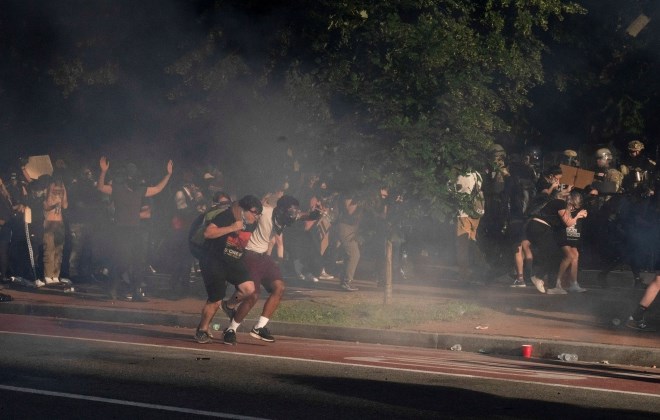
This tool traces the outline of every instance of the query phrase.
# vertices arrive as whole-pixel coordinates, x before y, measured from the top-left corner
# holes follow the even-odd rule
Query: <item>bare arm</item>
[[[558,213],[565,226],[570,227],[575,226],[579,218],[587,218],[587,211],[583,209],[579,211],[575,217],[571,217],[570,212],[566,209],[561,209]]]
[[[62,209],[67,209],[68,207],[68,200],[67,191],[66,187],[63,187],[63,194],[61,206]]]
[[[357,208],[358,204],[351,199],[346,199],[345,202],[345,207],[348,214],[351,215],[354,213]]]
[[[204,232],[204,239],[216,239],[225,235],[242,230],[244,226],[242,220],[236,220],[232,225],[224,227],[219,227],[215,224],[211,223],[207,226]]]
[[[112,194],[112,185],[105,185],[105,177],[110,165],[108,160],[105,156],[101,157],[99,163],[100,169],[99,180],[98,178],[97,188],[99,191],[107,195]]]
[[[172,174],[173,164],[172,160],[169,160],[167,166],[167,173],[165,176],[157,185],[148,187],[145,194],[145,197],[151,197],[161,192],[167,184]]]
[[[274,239],[276,246],[277,244],[277,255],[278,259],[283,260],[284,258],[284,245],[283,236],[284,235],[281,234],[274,236],[273,241]]]

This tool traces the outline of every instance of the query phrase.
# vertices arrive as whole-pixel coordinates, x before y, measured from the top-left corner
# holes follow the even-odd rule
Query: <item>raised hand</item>
[[[109,161],[106,156],[102,156],[100,159],[99,164],[101,171],[105,172],[109,169],[110,165]]]

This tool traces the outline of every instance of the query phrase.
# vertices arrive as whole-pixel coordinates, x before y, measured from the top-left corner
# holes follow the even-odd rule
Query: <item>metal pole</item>
[[[392,297],[392,242],[389,238],[386,242],[385,257],[385,271],[384,304],[390,304]]]

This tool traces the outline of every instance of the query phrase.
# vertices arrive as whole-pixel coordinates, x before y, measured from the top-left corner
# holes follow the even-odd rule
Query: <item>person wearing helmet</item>
[[[591,195],[603,195],[603,199],[599,201],[598,208],[608,199],[609,195],[620,192],[620,182],[617,181],[621,178],[619,171],[613,167],[613,155],[609,148],[600,148],[595,152],[596,166],[594,170],[594,181],[591,186],[587,187]]]
[[[580,163],[578,157],[578,153],[574,150],[570,149],[566,149],[562,154],[561,160],[560,163],[566,165],[575,167],[579,167]]]
[[[498,144],[493,144],[493,145],[490,150],[493,158],[496,163],[499,162],[503,162],[507,155],[506,151],[502,145]]]
[[[488,260],[498,264],[502,257],[502,245],[506,239],[506,235],[509,225],[509,195],[507,189],[510,179],[510,174],[505,161],[506,155],[505,149],[500,144],[495,144],[489,149],[488,161],[484,171],[483,184],[484,204],[487,211],[479,224],[481,246]]]
[[[595,155],[597,167],[599,169],[606,169],[610,167],[612,163],[613,159],[613,155],[609,148],[601,148],[595,151]]]
[[[644,143],[638,140],[634,140],[628,143],[628,154],[622,160],[620,171],[623,175],[623,181],[622,185],[625,192],[632,193],[639,193],[643,195],[653,195],[653,187],[651,183],[652,175],[655,171],[656,162],[643,155]]]
[[[537,147],[529,147],[524,154],[523,161],[534,167],[538,173],[541,163],[541,150]]]

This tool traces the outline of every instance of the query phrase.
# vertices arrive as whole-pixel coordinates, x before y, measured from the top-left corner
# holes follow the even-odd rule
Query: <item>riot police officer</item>
[[[643,154],[644,144],[638,140],[634,140],[628,143],[628,155],[622,159],[620,170],[624,177],[623,184],[624,191],[628,193],[638,193],[644,195],[653,195],[653,186],[652,182],[655,169],[656,163]]]

